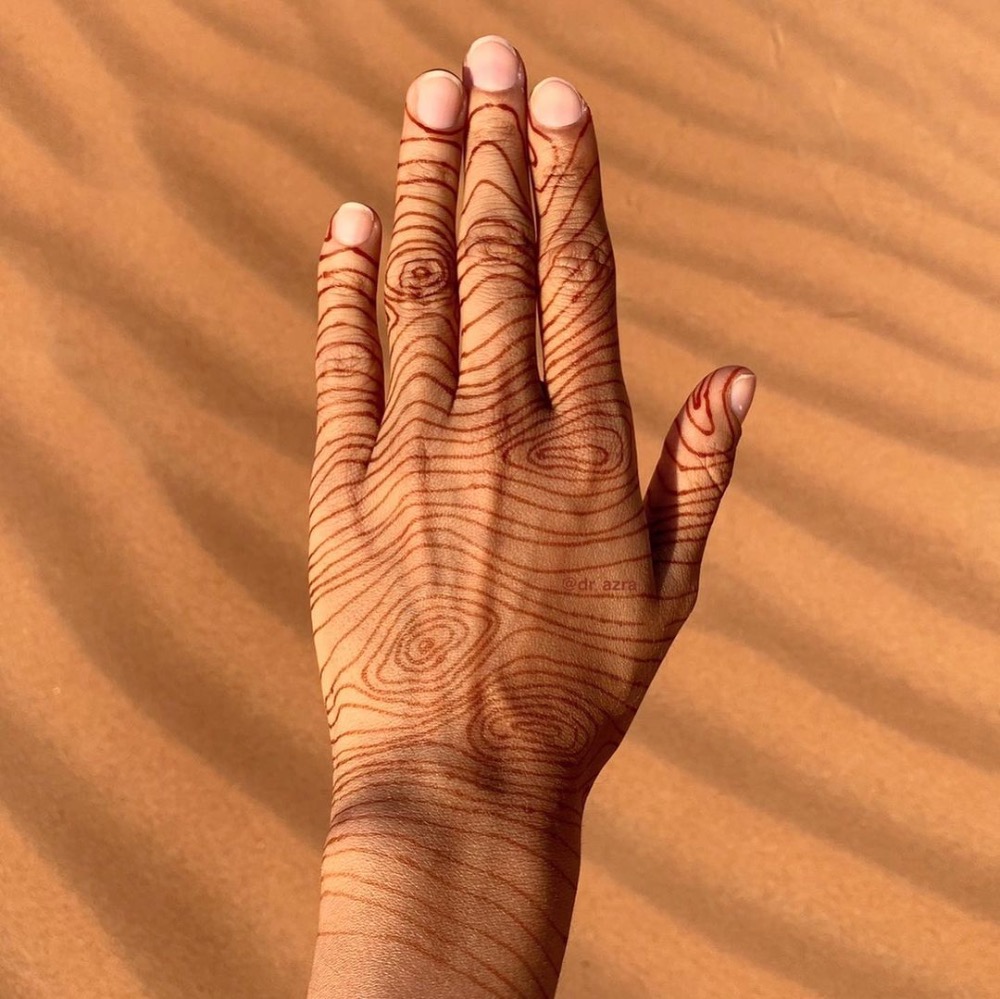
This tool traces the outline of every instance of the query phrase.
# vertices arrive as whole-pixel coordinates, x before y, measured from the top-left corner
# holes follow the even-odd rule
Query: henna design
[[[598,774],[619,745],[675,635],[694,607],[703,544],[731,471],[739,425],[723,402],[737,369],[716,371],[699,385],[671,430],[647,495],[640,488],[631,412],[620,366],[616,323],[614,258],[603,212],[597,151],[589,111],[576,131],[561,136],[525,126],[523,102],[473,91],[470,101],[458,239],[453,228],[463,147],[461,132],[424,129],[408,113],[401,142],[395,220],[384,280],[390,375],[383,394],[374,307],[377,253],[337,247],[329,234],[320,267],[319,428],[311,498],[309,571],[314,629],[334,761],[334,804],[324,872],[324,900],[363,907],[365,875],[332,862],[348,852],[375,866],[387,887],[376,907],[407,897],[415,934],[400,943],[424,960],[446,964],[477,995],[551,995],[567,936],[558,921],[538,936],[487,895],[477,903],[494,909],[503,933],[483,932],[483,949],[449,947],[448,961],[426,946],[440,931],[436,913],[407,888],[416,877],[452,877],[458,908],[483,870],[476,857],[535,871],[525,901],[541,918],[556,897],[570,910],[579,859],[578,836],[584,804]],[[442,830],[459,831],[468,854],[450,856],[439,847]],[[541,323],[546,384],[537,380],[535,314]],[[346,943],[344,930],[326,924],[321,932]]]

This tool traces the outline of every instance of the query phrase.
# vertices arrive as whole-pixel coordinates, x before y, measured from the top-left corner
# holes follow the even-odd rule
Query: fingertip
[[[331,217],[326,236],[327,241],[334,241],[343,247],[360,247],[370,242],[378,233],[380,227],[377,213],[369,206],[359,202],[348,201],[342,204]]]
[[[544,128],[565,128],[579,123],[583,118],[587,110],[587,105],[576,87],[563,78],[553,76],[544,79],[534,86],[529,99],[529,108],[533,121]]]
[[[419,125],[431,132],[453,131],[465,120],[466,91],[461,80],[448,69],[432,69],[422,74],[412,82],[405,99],[405,106],[408,113]]]
[[[728,395],[730,409],[741,425],[745,419],[753,400],[756,386],[756,375],[749,369],[743,369],[730,384]]]
[[[466,86],[488,93],[504,92],[526,84],[524,64],[518,51],[510,41],[499,35],[492,34],[478,37],[468,48],[463,65],[463,79]]]

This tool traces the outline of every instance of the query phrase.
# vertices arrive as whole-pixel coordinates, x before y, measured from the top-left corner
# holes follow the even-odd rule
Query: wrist
[[[324,851],[319,934],[311,997],[344,997],[372,993],[384,997],[554,995],[566,943],[579,873],[583,802],[574,794],[543,789],[527,795],[524,788],[498,788],[489,782],[449,778],[447,768],[436,767],[432,776],[381,769],[379,779],[346,781],[342,769],[335,787],[330,831]]]
[[[370,817],[390,820],[399,814],[427,814],[428,810],[441,811],[460,820],[463,815],[523,815],[526,822],[538,824],[581,824],[584,805],[594,780],[584,778],[578,768],[565,768],[524,758],[489,759],[455,748],[455,743],[409,740],[387,741],[374,745],[340,739],[333,758],[332,816]]]

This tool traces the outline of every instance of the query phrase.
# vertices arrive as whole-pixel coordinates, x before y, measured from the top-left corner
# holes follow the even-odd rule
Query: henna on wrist
[[[594,124],[589,108],[572,86],[554,78],[536,86],[530,116],[523,63],[509,42],[490,35],[470,47],[463,82],[440,70],[417,79],[407,95],[385,287],[389,364],[386,378],[375,310],[382,232],[378,215],[357,204],[340,210],[320,253],[317,358],[317,440],[310,499],[310,589],[317,656],[330,729],[334,774],[330,834],[324,850],[321,922],[311,997],[552,996],[573,910],[584,805],[595,780],[622,740],[671,643],[695,606],[706,538],[728,483],[753,386],[752,372],[730,365],[703,378],[674,422],[645,496],[639,483],[633,422],[619,357],[614,258],[604,213]]]

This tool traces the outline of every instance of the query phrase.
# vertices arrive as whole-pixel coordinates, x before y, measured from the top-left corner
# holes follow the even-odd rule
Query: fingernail
[[[561,127],[570,125],[580,120],[584,110],[584,103],[578,91],[566,80],[556,77],[549,77],[539,82],[533,89],[530,100],[531,113],[536,122],[545,127]]]
[[[511,44],[499,35],[485,35],[474,41],[467,52],[465,64],[469,71],[473,85],[480,90],[495,92],[509,90],[517,84],[520,65],[519,57]]]
[[[455,75],[446,70],[431,70],[418,77],[412,85],[406,102],[414,117],[422,124],[431,129],[452,129],[458,124],[464,101],[464,88]]]
[[[730,386],[729,395],[730,408],[742,424],[753,400],[756,382],[756,376],[751,372],[745,372],[736,378]]]
[[[337,242],[344,246],[357,246],[364,242],[371,236],[374,225],[374,214],[371,209],[362,204],[354,202],[346,202],[340,206],[333,219],[333,234]]]

